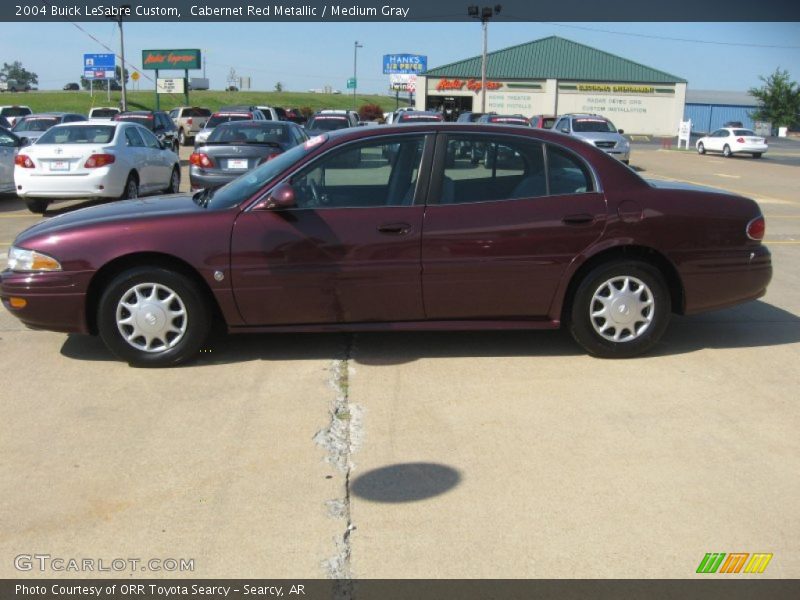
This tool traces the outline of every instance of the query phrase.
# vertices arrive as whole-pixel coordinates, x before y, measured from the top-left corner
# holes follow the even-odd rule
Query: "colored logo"
[[[704,557],[697,568],[696,572],[706,574],[712,573],[729,574],[737,574],[741,572],[754,574],[764,572],[773,556],[773,553],[706,553]]]

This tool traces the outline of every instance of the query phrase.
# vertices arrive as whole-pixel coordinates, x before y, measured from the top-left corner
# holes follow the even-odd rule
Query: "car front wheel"
[[[575,340],[590,354],[603,358],[626,358],[641,355],[658,342],[667,326],[671,309],[670,296],[660,272],[650,264],[637,261],[616,261],[599,265],[586,275],[580,283],[573,298],[570,320],[570,330]]]
[[[698,153],[701,155],[705,154],[706,151],[705,148],[704,144],[701,142],[702,143],[698,143],[697,148]]]
[[[174,366],[186,361],[197,354],[209,334],[211,315],[207,302],[196,284],[182,274],[163,268],[141,266],[124,271],[112,280],[103,293],[99,302],[97,323],[100,335],[107,347],[117,356],[135,366],[152,367]]]

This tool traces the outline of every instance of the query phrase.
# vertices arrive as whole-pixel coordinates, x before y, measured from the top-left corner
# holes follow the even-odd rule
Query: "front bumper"
[[[17,273],[6,269],[0,273],[0,300],[5,308],[25,325],[31,328],[72,333],[89,333],[86,309],[86,292],[94,271],[69,272]],[[25,306],[21,308],[13,308],[10,301],[11,297],[25,300]]]

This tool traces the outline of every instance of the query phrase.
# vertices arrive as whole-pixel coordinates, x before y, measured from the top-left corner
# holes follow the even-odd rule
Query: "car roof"
[[[84,117],[78,113],[73,113],[53,111],[52,112],[34,113],[24,116],[24,119],[28,119],[42,117],[57,117],[69,115],[75,115]]]
[[[118,122],[114,121],[90,121],[86,120],[84,121],[61,123],[56,126],[61,127],[88,126],[115,126],[124,124],[125,125],[132,125],[141,126],[133,123]]]

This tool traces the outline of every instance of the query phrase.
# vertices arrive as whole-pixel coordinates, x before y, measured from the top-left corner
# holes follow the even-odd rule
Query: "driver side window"
[[[420,135],[351,145],[324,156],[307,169],[292,179],[298,208],[345,208],[395,206],[409,206],[413,204],[425,136]]]

